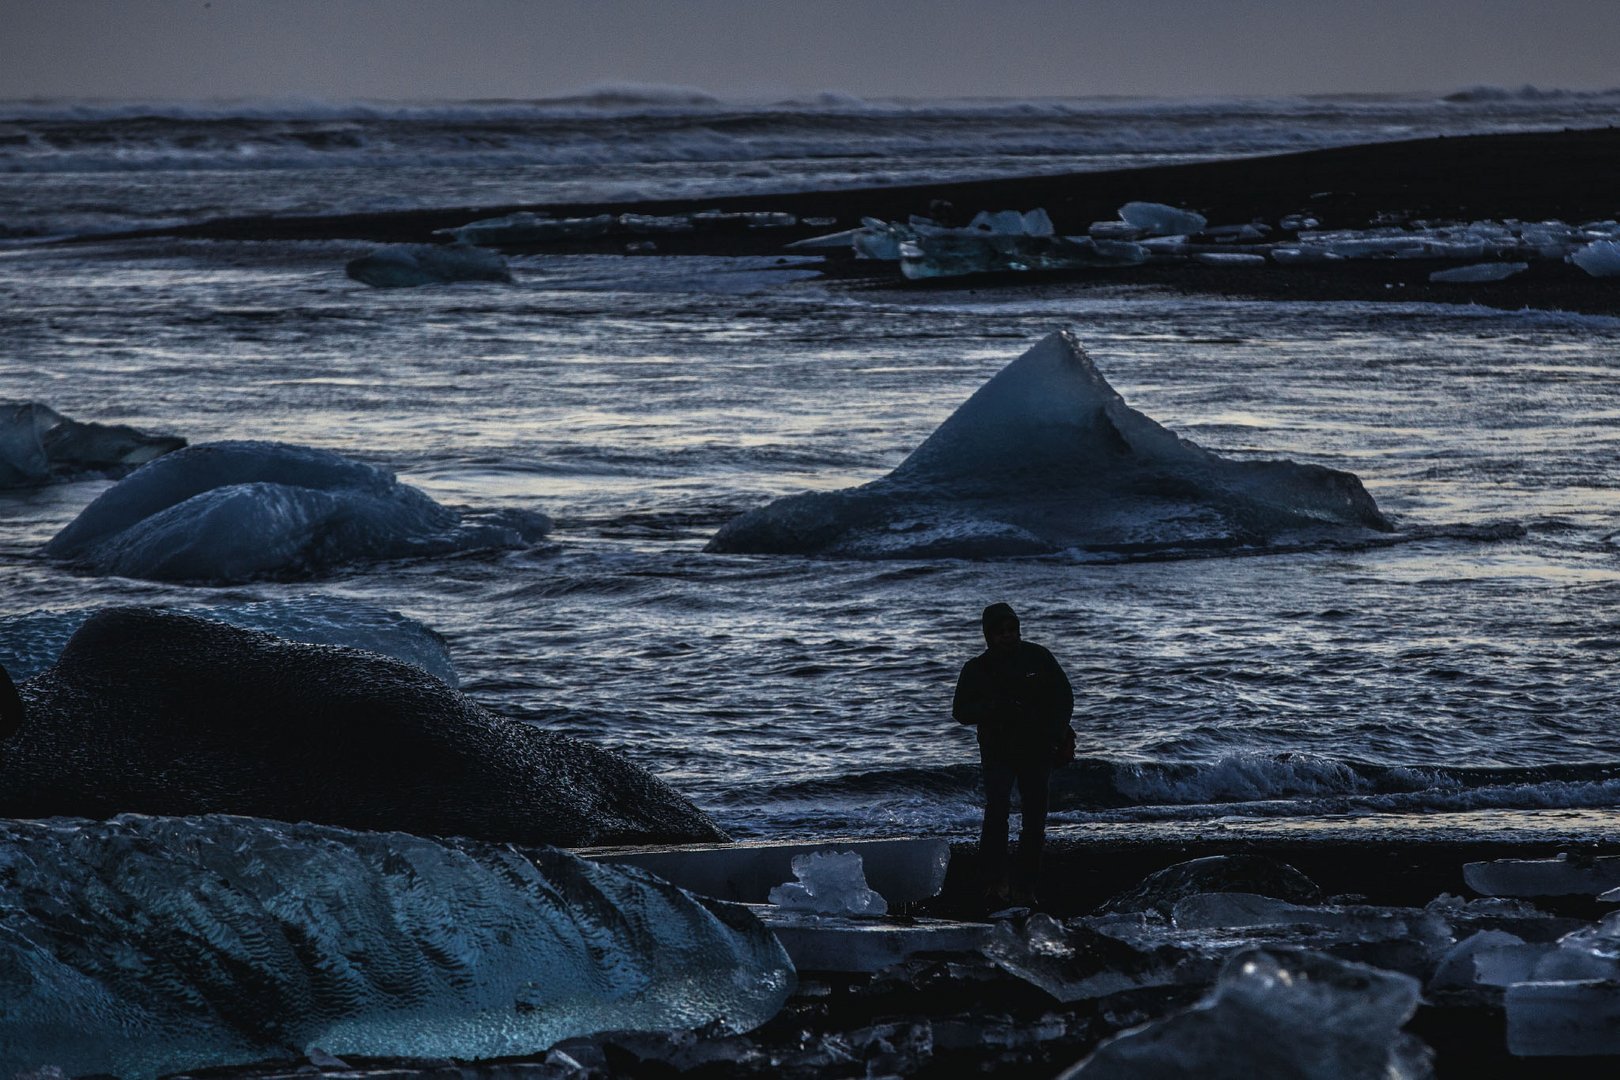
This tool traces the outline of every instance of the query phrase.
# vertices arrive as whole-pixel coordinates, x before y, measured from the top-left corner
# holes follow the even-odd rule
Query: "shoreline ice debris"
[[[1011,271],[1015,272],[1138,265],[1148,257],[1145,249],[1133,243],[1105,238],[1056,236],[1051,219],[1042,207],[1022,213],[1012,210],[978,212],[966,228],[945,227],[926,217],[913,216],[904,224],[863,217],[861,229],[811,239],[789,247],[820,248],[847,235],[856,259],[899,262],[903,276],[913,280],[981,273]]]
[[[768,894],[769,903],[786,909],[827,914],[882,916],[888,911],[886,899],[867,885],[860,854],[853,851],[836,851],[828,850],[795,855],[790,862],[796,880],[773,887]]]
[[[1525,262],[1494,262],[1475,264],[1431,272],[1428,278],[1429,282],[1442,283],[1475,283],[1501,281],[1521,273],[1529,268],[1529,264]]]
[[[1202,233],[1208,224],[1207,218],[1201,214],[1159,203],[1139,201],[1125,203],[1118,211],[1120,220],[1150,236],[1192,235]]]
[[[1347,472],[1282,460],[1244,461],[1228,460],[1174,434],[1126,404],[1100,374],[1071,331],[1049,334],[985,384],[890,474],[857,488],[786,496],[722,525],[705,550],[720,553],[814,554],[853,558],[1002,557],[1084,550],[1129,554],[1262,548],[1276,544],[1364,538],[1394,530],[1357,478]]]
[[[0,490],[41,486],[82,475],[120,476],[151,460],[186,446],[186,439],[174,436],[151,435],[126,425],[110,425],[72,420],[40,402],[0,402]]]
[[[1567,256],[1571,262],[1593,277],[1611,277],[1620,276],[1620,240],[1595,240]]]
[[[154,818],[126,815],[107,821],[0,821],[7,886],[0,894],[0,969],[0,1066],[7,1075],[58,1065],[66,1075],[113,1074],[130,1080],[321,1050],[329,1054],[474,1059],[539,1053],[562,1039],[606,1031],[689,1029],[706,1026],[716,1035],[743,1032],[775,1016],[794,986],[796,974],[781,945],[747,910],[695,897],[643,872],[593,864],[551,847],[524,851],[501,845],[230,817]]]
[[[387,246],[348,262],[344,270],[348,277],[377,288],[396,288],[467,281],[512,283],[513,279],[504,257],[497,253],[463,243],[446,245],[406,244]]]
[[[44,546],[45,555],[94,573],[166,581],[233,583],[268,577],[314,577],[347,563],[527,546],[545,536],[550,521],[536,512],[509,511],[472,521],[397,480],[391,472],[316,448],[262,441],[223,441],[195,445],[156,459],[100,495]]]
[[[1238,953],[1226,963],[1211,994],[1192,1008],[1130,1030],[1103,1042],[1087,1059],[1061,1075],[1061,1080],[1143,1080],[1194,1075],[1209,1080],[1248,1080],[1255,1077],[1289,1077],[1298,1080],[1421,1080],[1432,1076],[1431,1051],[1420,1040],[1399,1030],[1418,1007],[1420,986],[1412,977],[1304,950],[1256,949]]]

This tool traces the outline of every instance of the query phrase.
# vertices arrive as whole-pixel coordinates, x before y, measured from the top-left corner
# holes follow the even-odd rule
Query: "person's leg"
[[[985,796],[985,806],[979,849],[982,878],[986,897],[1005,897],[1007,889],[1008,825],[1011,792],[1018,772],[1011,763],[986,759],[982,761]]]
[[[1019,898],[1033,901],[1038,881],[1048,804],[1050,767],[1044,762],[1022,763],[1017,770],[1017,783],[1020,797],[1021,823],[1018,847],[1018,863],[1014,881],[1014,889]]]

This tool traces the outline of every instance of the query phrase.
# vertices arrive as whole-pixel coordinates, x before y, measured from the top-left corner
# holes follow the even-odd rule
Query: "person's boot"
[[[1005,909],[1012,906],[1011,894],[1008,883],[1004,880],[987,885],[982,898],[981,914],[988,915]]]

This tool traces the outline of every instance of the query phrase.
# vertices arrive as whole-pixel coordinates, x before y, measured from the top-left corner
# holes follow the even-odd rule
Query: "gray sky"
[[[726,97],[841,91],[862,96],[1190,95],[1449,90],[1478,84],[1595,90],[1620,85],[1620,0],[793,0],[0,0],[0,97],[415,99],[555,96],[603,82],[696,86]]]

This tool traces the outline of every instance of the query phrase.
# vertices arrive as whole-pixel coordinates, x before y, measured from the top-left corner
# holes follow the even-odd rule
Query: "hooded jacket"
[[[1055,747],[1067,741],[1074,696],[1066,675],[1048,649],[1027,641],[1021,641],[1006,650],[989,649],[967,662],[959,675],[951,712],[958,723],[976,727],[982,756],[988,760],[1050,760]]]

